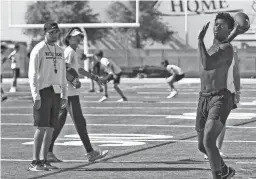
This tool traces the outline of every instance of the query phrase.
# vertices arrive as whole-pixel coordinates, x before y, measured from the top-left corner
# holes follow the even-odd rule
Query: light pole
[[[185,42],[187,47],[188,45],[188,13],[187,8],[188,10],[187,5],[188,5],[187,2],[188,4],[187,0],[184,0],[185,7],[184,5],[185,9]]]

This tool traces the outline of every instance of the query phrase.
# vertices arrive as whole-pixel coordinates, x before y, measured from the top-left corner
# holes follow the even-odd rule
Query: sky
[[[11,18],[12,24],[24,24],[24,17],[28,3],[31,3],[32,0],[28,1],[20,0],[12,0],[11,8],[9,8],[8,0],[1,0],[1,40],[7,40],[28,41],[29,39],[26,35],[22,34],[22,30],[18,28],[8,28],[8,23]],[[206,24],[209,20],[211,23],[209,29],[206,35],[205,40],[206,46],[211,44],[213,38],[211,34],[213,21],[216,14],[211,15],[201,14],[203,15],[188,16],[188,42],[192,47],[196,48],[197,44],[197,35],[205,23]],[[255,0],[214,0],[215,8],[220,8],[220,2],[225,10],[238,9],[243,8],[244,12],[250,14],[255,13],[251,7],[254,1]],[[185,20],[184,16],[179,16],[175,17],[162,17],[162,19],[172,30],[176,31],[181,38],[185,40]],[[176,1],[175,12],[174,13],[170,0],[159,0],[158,6],[158,10],[165,14],[181,14],[180,9]],[[90,2],[92,8],[95,13],[99,13],[102,20],[107,20],[105,10],[105,8],[110,5],[110,1],[91,1]],[[203,7],[201,0],[190,0],[189,7],[192,11],[198,9],[198,11],[201,11]],[[11,17],[9,17],[9,12],[11,12]],[[256,3],[255,6],[256,9]]]

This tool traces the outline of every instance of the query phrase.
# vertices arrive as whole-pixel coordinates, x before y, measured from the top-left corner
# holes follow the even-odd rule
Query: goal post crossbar
[[[140,27],[139,18],[139,0],[134,0],[136,1],[136,5],[135,10],[136,11],[135,16],[135,22],[131,23],[104,23],[106,22],[98,23],[59,23],[58,22],[59,28],[69,28],[77,26],[83,28],[127,28],[131,27],[132,28],[136,27]],[[43,28],[43,24],[12,24],[12,11],[11,13],[12,5],[11,0],[7,1],[9,2],[9,24],[8,24],[10,28],[29,28],[27,29]]]
[[[138,23],[70,23],[64,24],[60,23],[59,25],[58,23],[59,28],[70,28],[74,27],[89,28],[125,28],[134,27],[138,27],[141,25]],[[39,28],[43,28],[44,24],[9,24],[9,27],[16,28],[23,28],[32,29]]]

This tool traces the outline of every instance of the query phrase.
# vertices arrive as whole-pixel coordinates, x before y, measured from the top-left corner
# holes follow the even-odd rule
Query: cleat
[[[223,158],[227,158],[227,156],[221,152],[219,152],[221,157]],[[206,155],[204,155],[204,159],[207,160],[208,160],[208,156]]]
[[[58,169],[58,167],[54,166],[53,166],[49,163],[50,162],[46,160],[42,160],[41,162],[45,168],[50,169]]]
[[[52,152],[48,152],[47,155],[47,161],[50,162],[62,162],[62,160],[58,159]]]
[[[221,157],[223,158],[227,158],[227,156],[221,152],[219,152]]]
[[[3,101],[7,100],[8,97],[4,95],[1,96],[1,101]]]
[[[48,171],[49,169],[44,167],[44,165],[40,162],[42,161],[37,160],[33,160],[29,167],[29,170],[32,171]]]
[[[222,174],[222,179],[228,179],[232,178],[235,174],[235,170],[233,168],[229,167],[227,169],[227,173],[226,174]]]
[[[94,91],[96,90],[92,89],[87,92],[96,92]]]
[[[103,96],[99,101],[99,102],[103,102],[109,99],[108,98],[107,96]]]
[[[16,88],[17,87],[11,87],[9,92],[14,93],[17,91]]]
[[[121,102],[128,101],[126,97],[122,98],[118,100],[117,101],[117,102]]]
[[[100,89],[95,93],[99,93],[103,92],[103,90],[102,88]]]
[[[108,154],[108,150],[101,151],[97,151],[93,150],[93,151],[87,154],[87,158],[89,162],[92,162],[99,159],[103,158]]]
[[[168,97],[167,95],[167,99],[169,99],[175,97],[177,94],[178,96],[178,91],[172,91]]]

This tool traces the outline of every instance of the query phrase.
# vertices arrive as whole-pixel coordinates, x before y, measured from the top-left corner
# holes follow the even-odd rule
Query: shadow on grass
[[[135,150],[114,156],[106,158],[100,161],[105,161],[121,157],[129,155],[140,152],[156,148],[177,143],[174,141],[170,141],[172,142],[167,142],[160,144],[144,148],[136,150]],[[75,170],[80,168],[83,167],[89,166],[94,164],[98,162],[94,162],[92,163],[88,163],[76,166],[75,167],[62,169],[55,172],[43,175],[32,177],[27,179],[32,179],[45,178],[57,174],[65,172],[72,170]],[[179,140],[186,140],[191,139],[197,137],[197,135],[191,135],[193,136],[185,137]],[[167,169],[169,169],[168,166]]]
[[[209,169],[202,168],[184,167],[185,168],[179,167],[147,167],[142,167],[138,168],[130,167],[110,167],[106,168],[85,168],[87,169],[82,168],[70,169],[72,171],[118,171],[137,171],[189,171],[206,170],[211,170]]]

